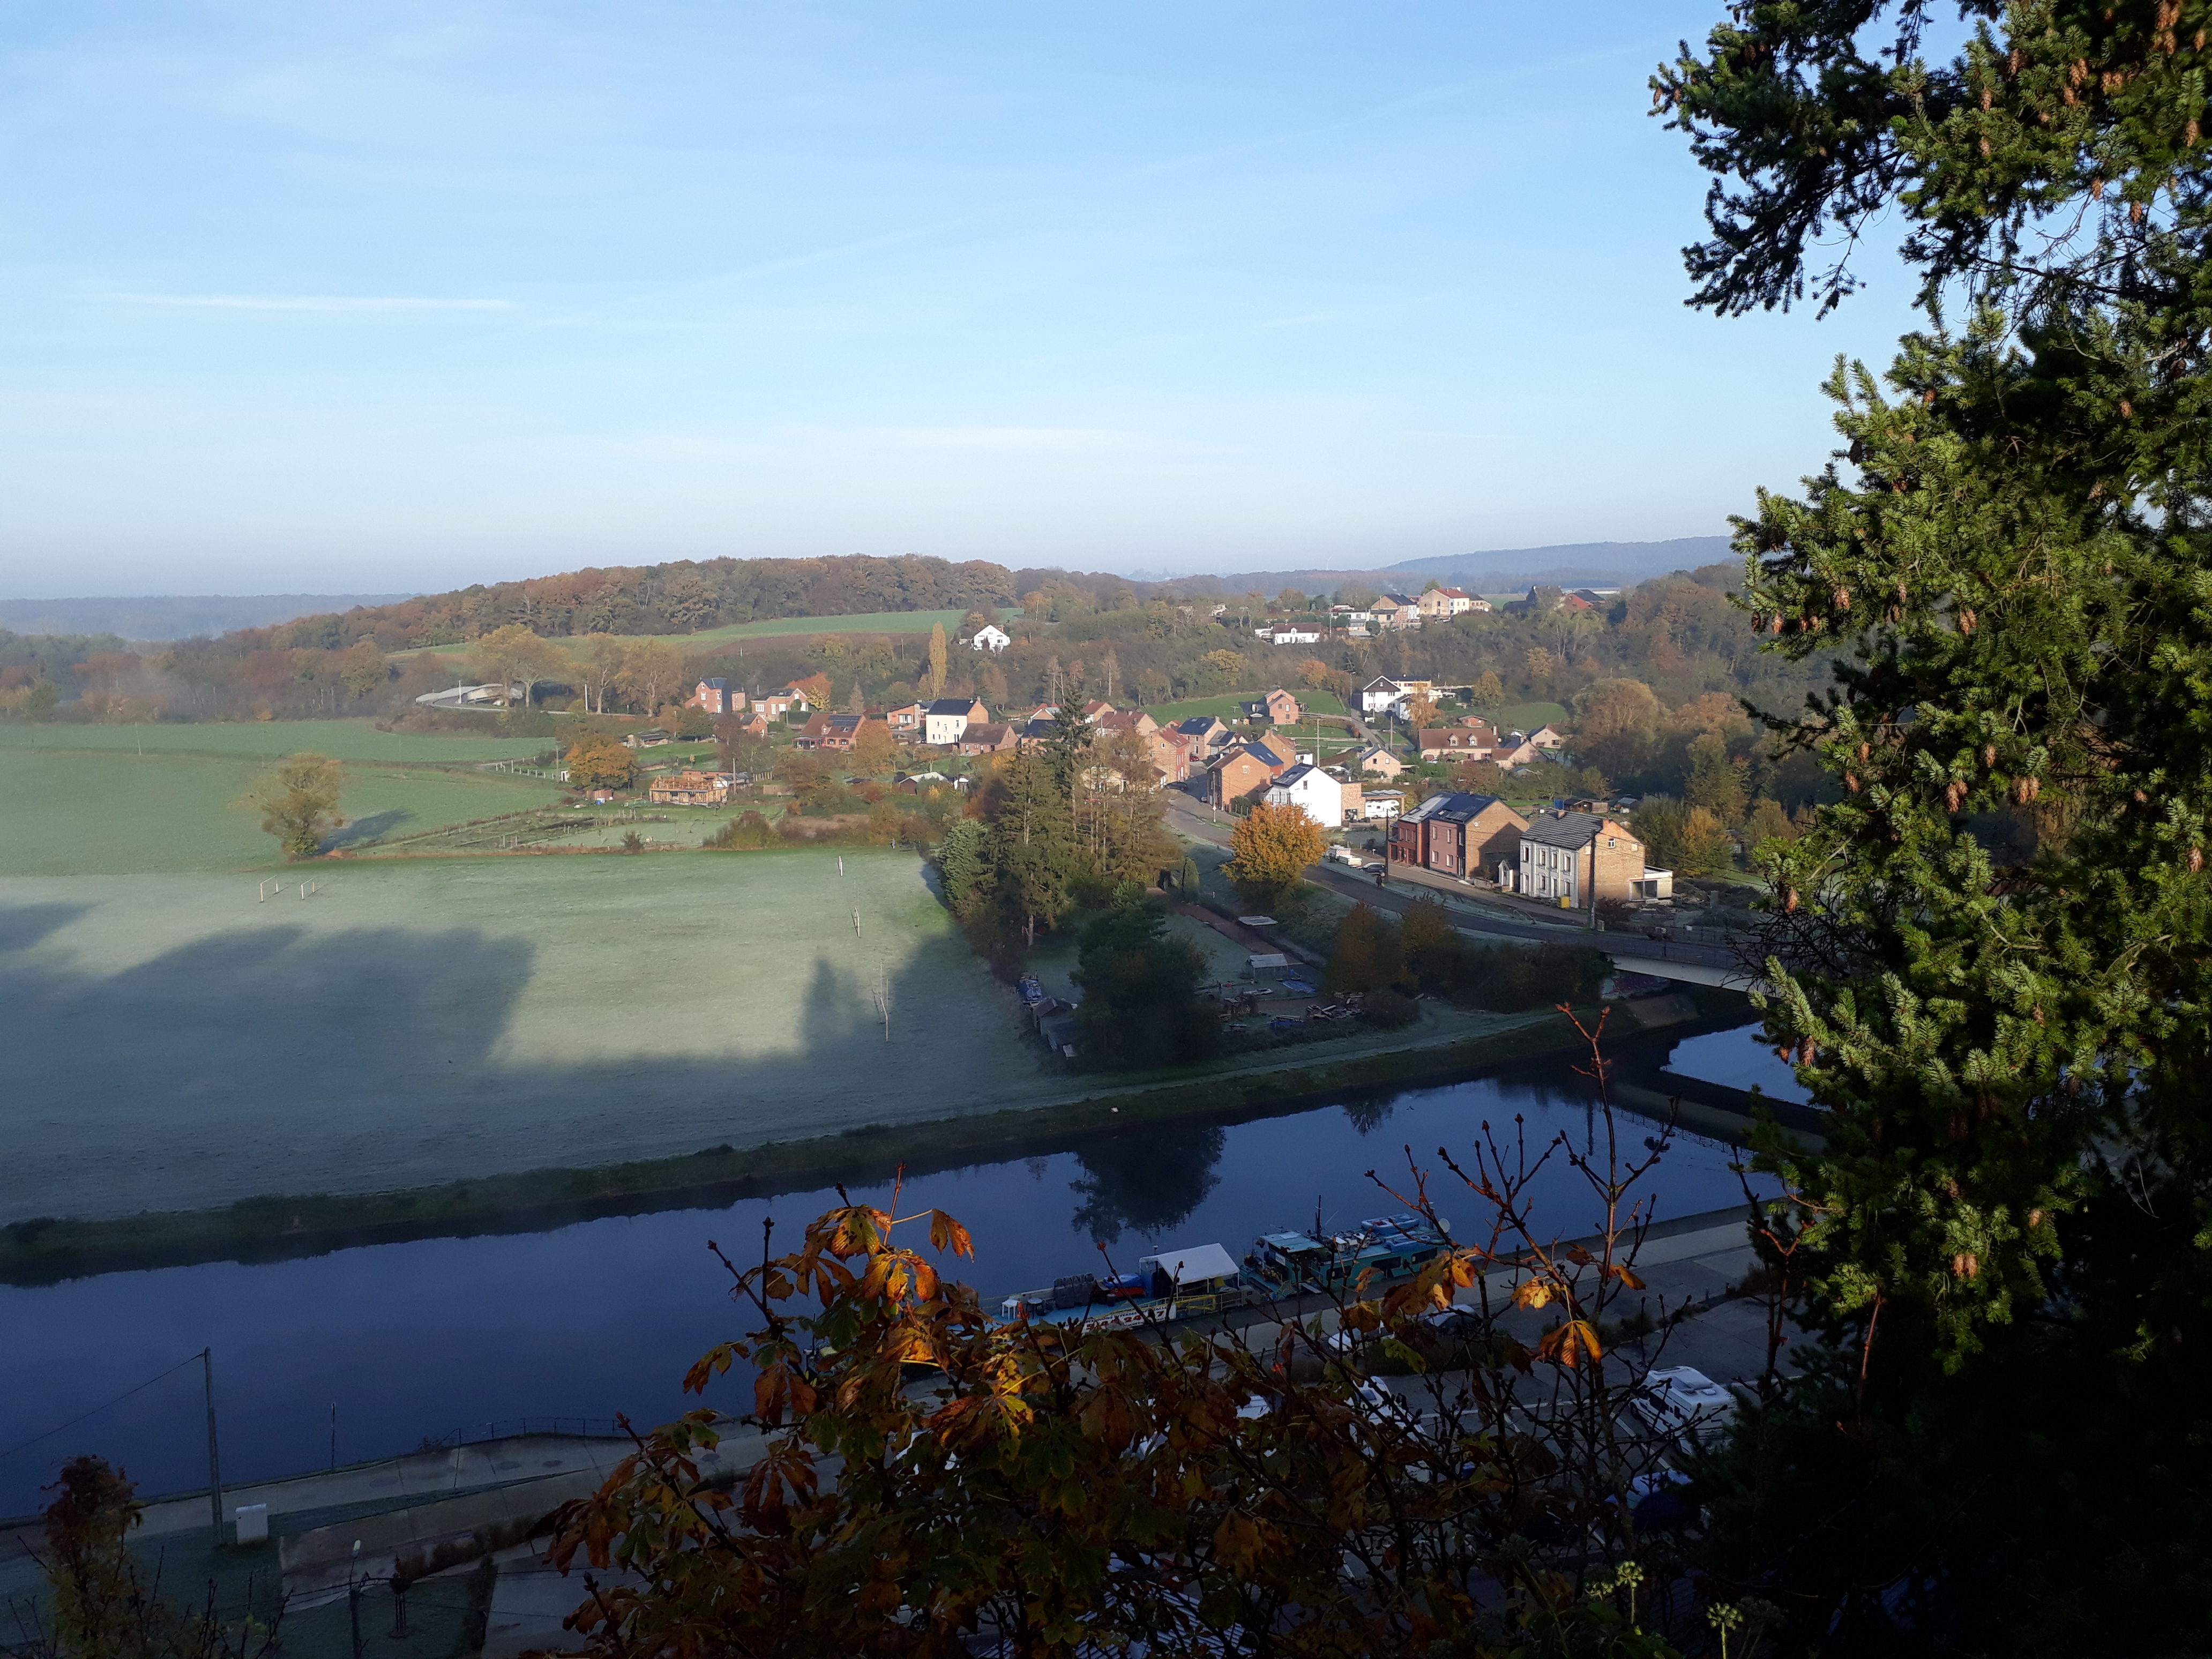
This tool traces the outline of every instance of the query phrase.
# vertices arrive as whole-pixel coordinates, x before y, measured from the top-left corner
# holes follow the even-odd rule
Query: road
[[[1588,944],[1603,951],[1621,965],[1659,977],[1680,978],[1705,983],[1739,982],[1735,956],[1724,947],[1658,940],[1622,932],[1594,933],[1584,924],[1571,925],[1531,918],[1528,921],[1455,907],[1452,919],[1460,931],[1474,935],[1537,942]],[[1307,878],[1320,886],[1384,910],[1402,914],[1429,890],[1425,883],[1377,886],[1372,877],[1353,872],[1347,867],[1322,864],[1309,871]],[[1181,834],[1221,847],[1228,846],[1232,826],[1176,788],[1166,790],[1169,825]],[[1438,886],[1437,894],[1467,901],[1456,890]]]

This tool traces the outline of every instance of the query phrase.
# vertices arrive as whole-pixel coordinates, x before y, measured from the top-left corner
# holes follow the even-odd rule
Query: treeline
[[[694,633],[720,627],[784,617],[993,607],[1014,604],[1016,574],[999,564],[910,556],[898,558],[845,556],[811,558],[678,561],[645,566],[593,568],[520,581],[488,584],[224,635],[236,649],[341,649],[366,639],[385,651],[466,643],[507,624],[519,624],[544,638]]]

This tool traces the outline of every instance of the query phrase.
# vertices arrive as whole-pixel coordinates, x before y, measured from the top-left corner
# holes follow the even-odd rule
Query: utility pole
[[[210,1478],[210,1523],[213,1546],[219,1550],[224,1541],[222,1522],[222,1489],[220,1472],[216,1415],[212,1384],[211,1346],[204,1348],[203,1356],[208,1437]]]

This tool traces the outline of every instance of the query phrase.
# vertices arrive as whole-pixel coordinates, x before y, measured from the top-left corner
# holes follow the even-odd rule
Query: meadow
[[[266,1193],[366,1193],[556,1165],[592,1166],[991,1111],[1034,1097],[1041,1078],[1006,990],[994,984],[946,918],[912,854],[818,852],[343,862],[312,867],[321,890],[302,900],[294,884],[263,902],[252,872],[0,877],[0,992],[10,1011],[9,1089],[0,1092],[0,1223],[52,1213],[93,1218],[219,1205]]]
[[[546,739],[501,734],[493,728],[495,715],[485,715],[486,733],[387,733],[366,719],[118,725],[69,724],[0,725],[0,765],[15,751],[80,751],[110,754],[201,754],[254,757],[264,761],[308,750],[346,761],[467,762],[529,757],[548,747]]]
[[[98,876],[281,867],[275,840],[260,829],[258,811],[240,805],[272,757],[167,750],[27,748],[0,745],[0,877]],[[386,834],[405,834],[551,804],[565,792],[541,779],[357,763],[348,763],[340,810],[348,824],[333,837],[341,847]],[[234,728],[210,726],[187,729],[220,733]]]

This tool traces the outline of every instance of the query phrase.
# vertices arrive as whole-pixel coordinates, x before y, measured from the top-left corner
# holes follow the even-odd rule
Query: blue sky
[[[1909,317],[1893,271],[1842,314],[1718,321],[1685,311],[1678,248],[1698,232],[1703,179],[1646,111],[1648,72],[1680,37],[1702,38],[1721,1],[1557,9],[1494,3],[1067,5],[284,4],[0,6],[0,594],[395,590],[666,557],[912,552],[1121,570],[1352,566],[1496,547],[1712,533],[1764,483],[1790,486],[1830,446],[1818,381],[1838,350],[1882,359]]]

